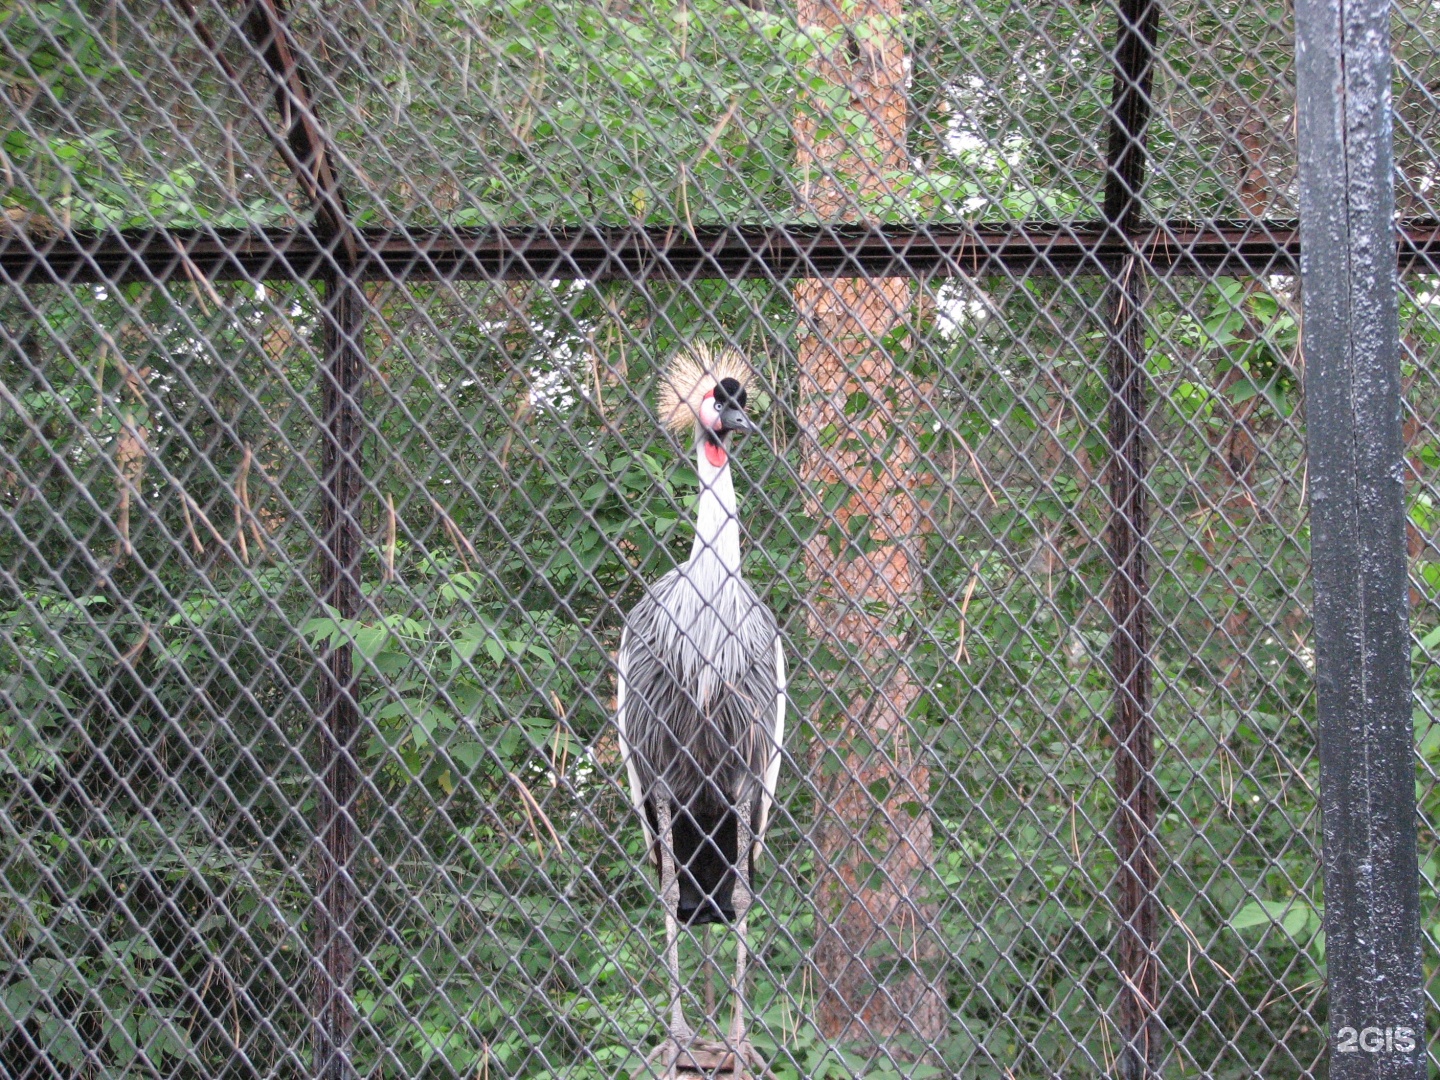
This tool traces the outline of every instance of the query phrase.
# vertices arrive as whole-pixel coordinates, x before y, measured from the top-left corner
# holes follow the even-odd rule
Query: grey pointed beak
[[[737,432],[748,433],[758,433],[762,430],[749,419],[741,409],[731,406],[727,406],[720,411],[721,433]]]

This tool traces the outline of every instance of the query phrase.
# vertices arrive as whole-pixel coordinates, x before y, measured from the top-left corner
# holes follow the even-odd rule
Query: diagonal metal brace
[[[339,242],[343,264],[352,268],[360,258],[358,240],[350,221],[348,205],[335,165],[335,155],[316,111],[308,75],[302,65],[280,0],[250,0],[238,24],[265,65],[273,84],[280,127],[276,127],[250,93],[239,74],[205,24],[193,0],[176,0],[202,46],[207,50],[239,97],[246,103],[306,192],[322,234]]]

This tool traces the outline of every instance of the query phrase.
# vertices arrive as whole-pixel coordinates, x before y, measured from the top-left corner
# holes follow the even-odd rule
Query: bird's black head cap
[[[715,397],[716,406],[722,410],[728,407],[743,409],[747,401],[747,394],[745,389],[738,380],[732,377],[724,377],[716,384]]]

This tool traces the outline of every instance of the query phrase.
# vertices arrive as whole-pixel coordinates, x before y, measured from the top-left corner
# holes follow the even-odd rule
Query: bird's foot
[[[679,1071],[683,1067],[690,1071],[700,1071],[692,1055],[695,1038],[693,1030],[687,1028],[671,1028],[666,1038],[647,1055],[644,1066],[636,1075],[641,1076],[653,1075],[665,1080],[677,1080]]]
[[[725,1042],[726,1051],[734,1057],[728,1064],[728,1071],[732,1074],[738,1074],[744,1071],[759,1070],[758,1075],[765,1074],[766,1063],[748,1039],[743,1037],[737,1038],[733,1036]]]
[[[658,1078],[665,1080],[774,1080],[764,1060],[747,1039],[715,1041],[709,1039],[677,1038],[673,1035],[668,1037],[649,1054],[646,1061],[634,1075],[635,1080]]]

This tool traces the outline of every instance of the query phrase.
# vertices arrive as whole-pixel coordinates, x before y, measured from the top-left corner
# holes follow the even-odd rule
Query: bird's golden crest
[[[734,378],[745,388],[753,375],[752,365],[736,350],[726,346],[713,346],[703,343],[693,343],[677,354],[660,378],[658,401],[660,419],[667,428],[682,433],[691,429],[696,422],[704,395],[725,378]]]

